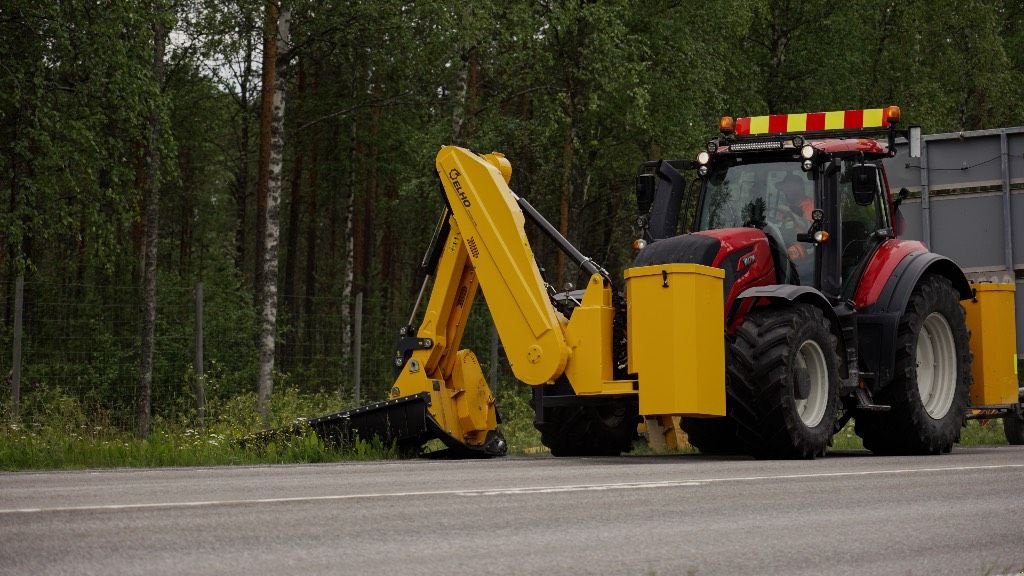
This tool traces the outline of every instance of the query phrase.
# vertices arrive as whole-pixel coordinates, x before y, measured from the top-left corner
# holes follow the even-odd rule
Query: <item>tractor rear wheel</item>
[[[969,335],[958,293],[947,278],[930,274],[918,284],[899,323],[896,342],[896,355],[893,381],[875,395],[877,403],[891,405],[891,411],[862,414],[856,418],[856,431],[868,449],[878,454],[935,454],[949,452],[958,439],[966,415],[971,377],[971,355],[969,349]]]
[[[557,457],[574,456],[616,456],[632,450],[633,441],[637,436],[638,413],[635,407],[625,403],[613,404],[551,407],[544,409],[543,422],[535,425],[541,433],[541,442],[550,449],[552,455]]]
[[[1003,420],[1004,432],[1007,442],[1011,445],[1024,445],[1024,414],[1018,414],[1012,413],[1006,415]]]
[[[831,440],[837,412],[839,379],[837,368],[836,343],[828,322],[819,308],[806,304],[796,304],[791,306],[766,308],[752,311],[738,329],[730,347],[727,390],[738,437],[750,453],[759,458],[812,458],[824,454]]]

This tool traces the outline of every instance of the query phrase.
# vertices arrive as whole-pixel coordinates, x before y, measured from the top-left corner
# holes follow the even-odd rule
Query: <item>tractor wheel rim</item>
[[[948,412],[952,404],[955,393],[957,376],[957,362],[955,342],[949,324],[942,314],[934,312],[926,318],[921,327],[917,341],[916,356],[918,390],[923,407],[930,417],[937,420],[943,418]]]
[[[827,407],[829,386],[827,366],[824,353],[821,348],[816,342],[808,340],[801,345],[796,354],[796,368],[806,370],[810,383],[807,398],[803,399],[795,399],[795,407],[797,413],[804,425],[812,429],[822,422]]]

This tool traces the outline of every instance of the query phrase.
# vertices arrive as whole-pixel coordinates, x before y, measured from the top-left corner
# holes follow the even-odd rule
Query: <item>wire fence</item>
[[[62,425],[130,430],[135,426],[142,324],[142,289],[138,286],[55,284],[25,282],[21,291],[15,282],[0,283],[3,296],[0,366],[4,379],[0,389],[0,410],[6,422],[13,419],[27,425]],[[196,421],[202,399],[213,406],[255,393],[258,368],[257,315],[248,291],[199,284],[192,286],[161,286],[158,290],[151,408],[155,418],[187,424]],[[412,304],[404,299],[368,296],[357,309],[354,298],[318,297],[280,298],[275,363],[275,389],[335,397],[338,410],[354,405],[357,390],[363,403],[385,398],[394,379],[392,359],[399,330],[408,320]],[[493,387],[510,374],[482,299],[477,300],[461,346],[475,350]]]

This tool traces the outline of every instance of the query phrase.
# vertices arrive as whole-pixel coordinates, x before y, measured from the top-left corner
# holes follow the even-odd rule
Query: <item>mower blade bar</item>
[[[416,394],[378,402],[347,410],[310,419],[307,423],[324,442],[338,446],[352,442],[356,438],[366,441],[377,439],[386,444],[394,443],[400,446],[418,446],[436,436],[432,433],[429,413],[430,395],[427,391]]]

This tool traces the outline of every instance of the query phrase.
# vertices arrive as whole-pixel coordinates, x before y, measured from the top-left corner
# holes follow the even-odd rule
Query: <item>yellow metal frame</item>
[[[470,446],[481,446],[496,425],[494,399],[473,352],[459,348],[478,289],[483,288],[491,304],[490,311],[516,379],[535,386],[551,382],[564,372],[571,351],[565,338],[566,319],[552,307],[524,229],[525,219],[507,185],[512,166],[499,153],[482,157],[458,147],[442,147],[435,162],[451,210],[450,227],[435,273],[433,286],[417,336],[432,341],[431,348],[414,350],[393,385],[392,398],[429,391],[431,398],[429,412],[446,434]]]
[[[724,270],[695,264],[667,264],[626,269],[627,329],[629,370],[638,374],[640,415],[647,415],[725,416],[725,380],[723,290]]]
[[[976,297],[963,302],[966,313],[966,322],[971,335],[970,348],[973,355],[972,368],[973,382],[970,393],[970,400],[973,408],[1004,406],[1018,403],[1017,364],[1014,301],[1015,284],[976,283],[972,285]]]
[[[580,305],[568,321],[552,305],[524,229],[525,219],[508,184],[512,166],[498,153],[481,156],[457,147],[442,147],[435,162],[451,211],[449,231],[434,273],[434,283],[417,336],[432,341],[430,348],[412,350],[392,389],[392,399],[424,392],[430,393],[429,412],[446,434],[470,447],[483,446],[496,425],[495,401],[474,353],[459,349],[477,291],[482,289],[515,378],[529,385],[545,385],[564,375],[580,396],[640,394],[641,414],[714,416],[724,414],[724,377],[721,270],[694,265],[659,266],[656,274],[671,274],[672,291],[648,288],[644,268],[626,271],[629,310],[647,310],[641,319],[629,313],[631,371],[637,365],[641,380],[614,380],[612,287],[597,273],[589,281]],[[679,328],[665,331],[666,322]],[[697,369],[680,369],[691,364]]]

